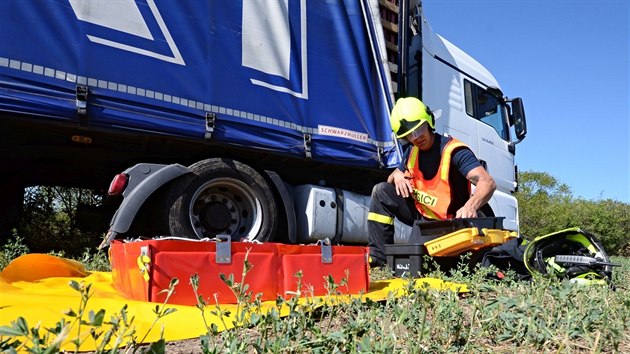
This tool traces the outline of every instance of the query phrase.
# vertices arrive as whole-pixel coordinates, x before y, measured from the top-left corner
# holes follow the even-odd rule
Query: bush
[[[630,205],[609,199],[603,200],[587,200],[580,198],[574,198],[569,187],[548,174],[539,172],[524,172],[519,174],[520,190],[516,195],[519,205],[521,234],[526,238],[531,239],[570,227],[579,227],[594,234],[598,237],[609,254],[616,255],[630,255]]]
[[[29,253],[29,249],[24,243],[22,238],[18,236],[16,231],[13,229],[13,239],[9,240],[2,248],[0,252],[0,270],[4,269],[12,260],[24,254]]]
[[[24,238],[24,242],[32,252],[45,253],[56,251],[72,257],[80,257],[86,248],[95,249],[101,240],[101,233],[81,231],[77,226],[77,212],[80,205],[100,205],[103,198],[94,191],[74,188],[38,186],[25,189],[25,194],[23,210],[17,232]]]

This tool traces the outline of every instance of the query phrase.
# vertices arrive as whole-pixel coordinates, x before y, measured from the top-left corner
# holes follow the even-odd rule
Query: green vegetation
[[[94,191],[84,189],[47,186],[28,187],[25,191],[24,204],[19,223],[15,233],[24,238],[25,245],[29,247],[30,251],[38,253],[61,252],[70,257],[76,258],[82,255],[86,249],[93,250],[98,246],[103,234],[107,228],[107,222],[89,211],[103,205],[104,201],[102,195]],[[83,217],[78,217],[80,213]]]
[[[599,200],[586,200],[574,197],[571,192],[570,187],[547,173],[535,172],[520,172],[519,177],[519,191],[516,195],[519,203],[520,224],[522,236],[530,239],[570,227],[579,227],[597,235],[609,254],[630,256],[630,205],[609,199]]]
[[[14,234],[12,239],[8,240],[6,244],[5,243],[0,251],[0,269],[4,269],[12,260],[24,254],[29,253],[29,248],[23,243],[24,239],[15,234]]]
[[[274,310],[267,314],[252,316],[243,322],[244,328],[219,333],[210,331],[201,342],[205,353],[239,352],[253,348],[256,352],[381,353],[500,352],[554,351],[563,352],[585,351],[598,352],[623,352],[630,347],[630,313],[630,299],[625,291],[614,291],[605,287],[580,287],[554,279],[542,279],[536,284],[508,280],[498,283],[485,280],[483,271],[472,274],[460,270],[457,279],[471,285],[471,292],[463,297],[451,292],[440,292],[427,288],[407,287],[405,297],[390,297],[381,302],[362,302],[356,299],[348,302],[338,302],[335,306],[316,302],[301,304],[294,300],[279,300],[278,304],[287,305],[291,313],[282,319]],[[254,312],[258,304],[249,302],[244,305]],[[627,277],[628,272],[618,276]]]
[[[86,270],[91,271],[110,271],[111,269],[110,263],[107,254],[107,250],[96,250],[86,248],[83,253],[76,257],[69,257],[77,260],[82,263]],[[12,260],[20,256],[31,252],[28,246],[24,242],[25,239],[15,234],[12,238],[7,241],[0,249],[0,270],[5,268]],[[64,257],[66,256],[64,251],[55,252],[51,251],[50,253],[60,257]]]

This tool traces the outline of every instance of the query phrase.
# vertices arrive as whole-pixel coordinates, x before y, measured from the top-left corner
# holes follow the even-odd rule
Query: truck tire
[[[197,162],[190,166],[192,173],[178,178],[171,187],[167,198],[168,228],[172,236],[195,238],[213,238],[219,235],[230,235],[232,240],[254,240],[262,242],[271,241],[277,228],[279,219],[276,200],[268,184],[262,176],[251,167],[234,160],[218,158],[213,158]]]

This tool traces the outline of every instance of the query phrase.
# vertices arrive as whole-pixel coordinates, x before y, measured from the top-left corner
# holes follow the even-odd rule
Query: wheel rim
[[[233,240],[254,240],[262,227],[263,212],[261,203],[255,192],[246,184],[239,180],[231,178],[218,178],[209,181],[200,186],[192,197],[189,206],[189,215],[192,228],[198,238],[214,237],[218,235],[230,235]]]

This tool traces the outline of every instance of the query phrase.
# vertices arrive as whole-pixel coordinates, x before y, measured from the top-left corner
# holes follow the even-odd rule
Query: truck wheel
[[[230,159],[213,158],[198,162],[190,166],[193,174],[180,177],[173,185],[166,200],[168,204],[168,228],[172,236],[195,238],[212,238],[218,235],[230,235],[233,241],[244,240],[271,241],[278,224],[278,214],[277,205],[270,187],[261,175],[249,166]]]

